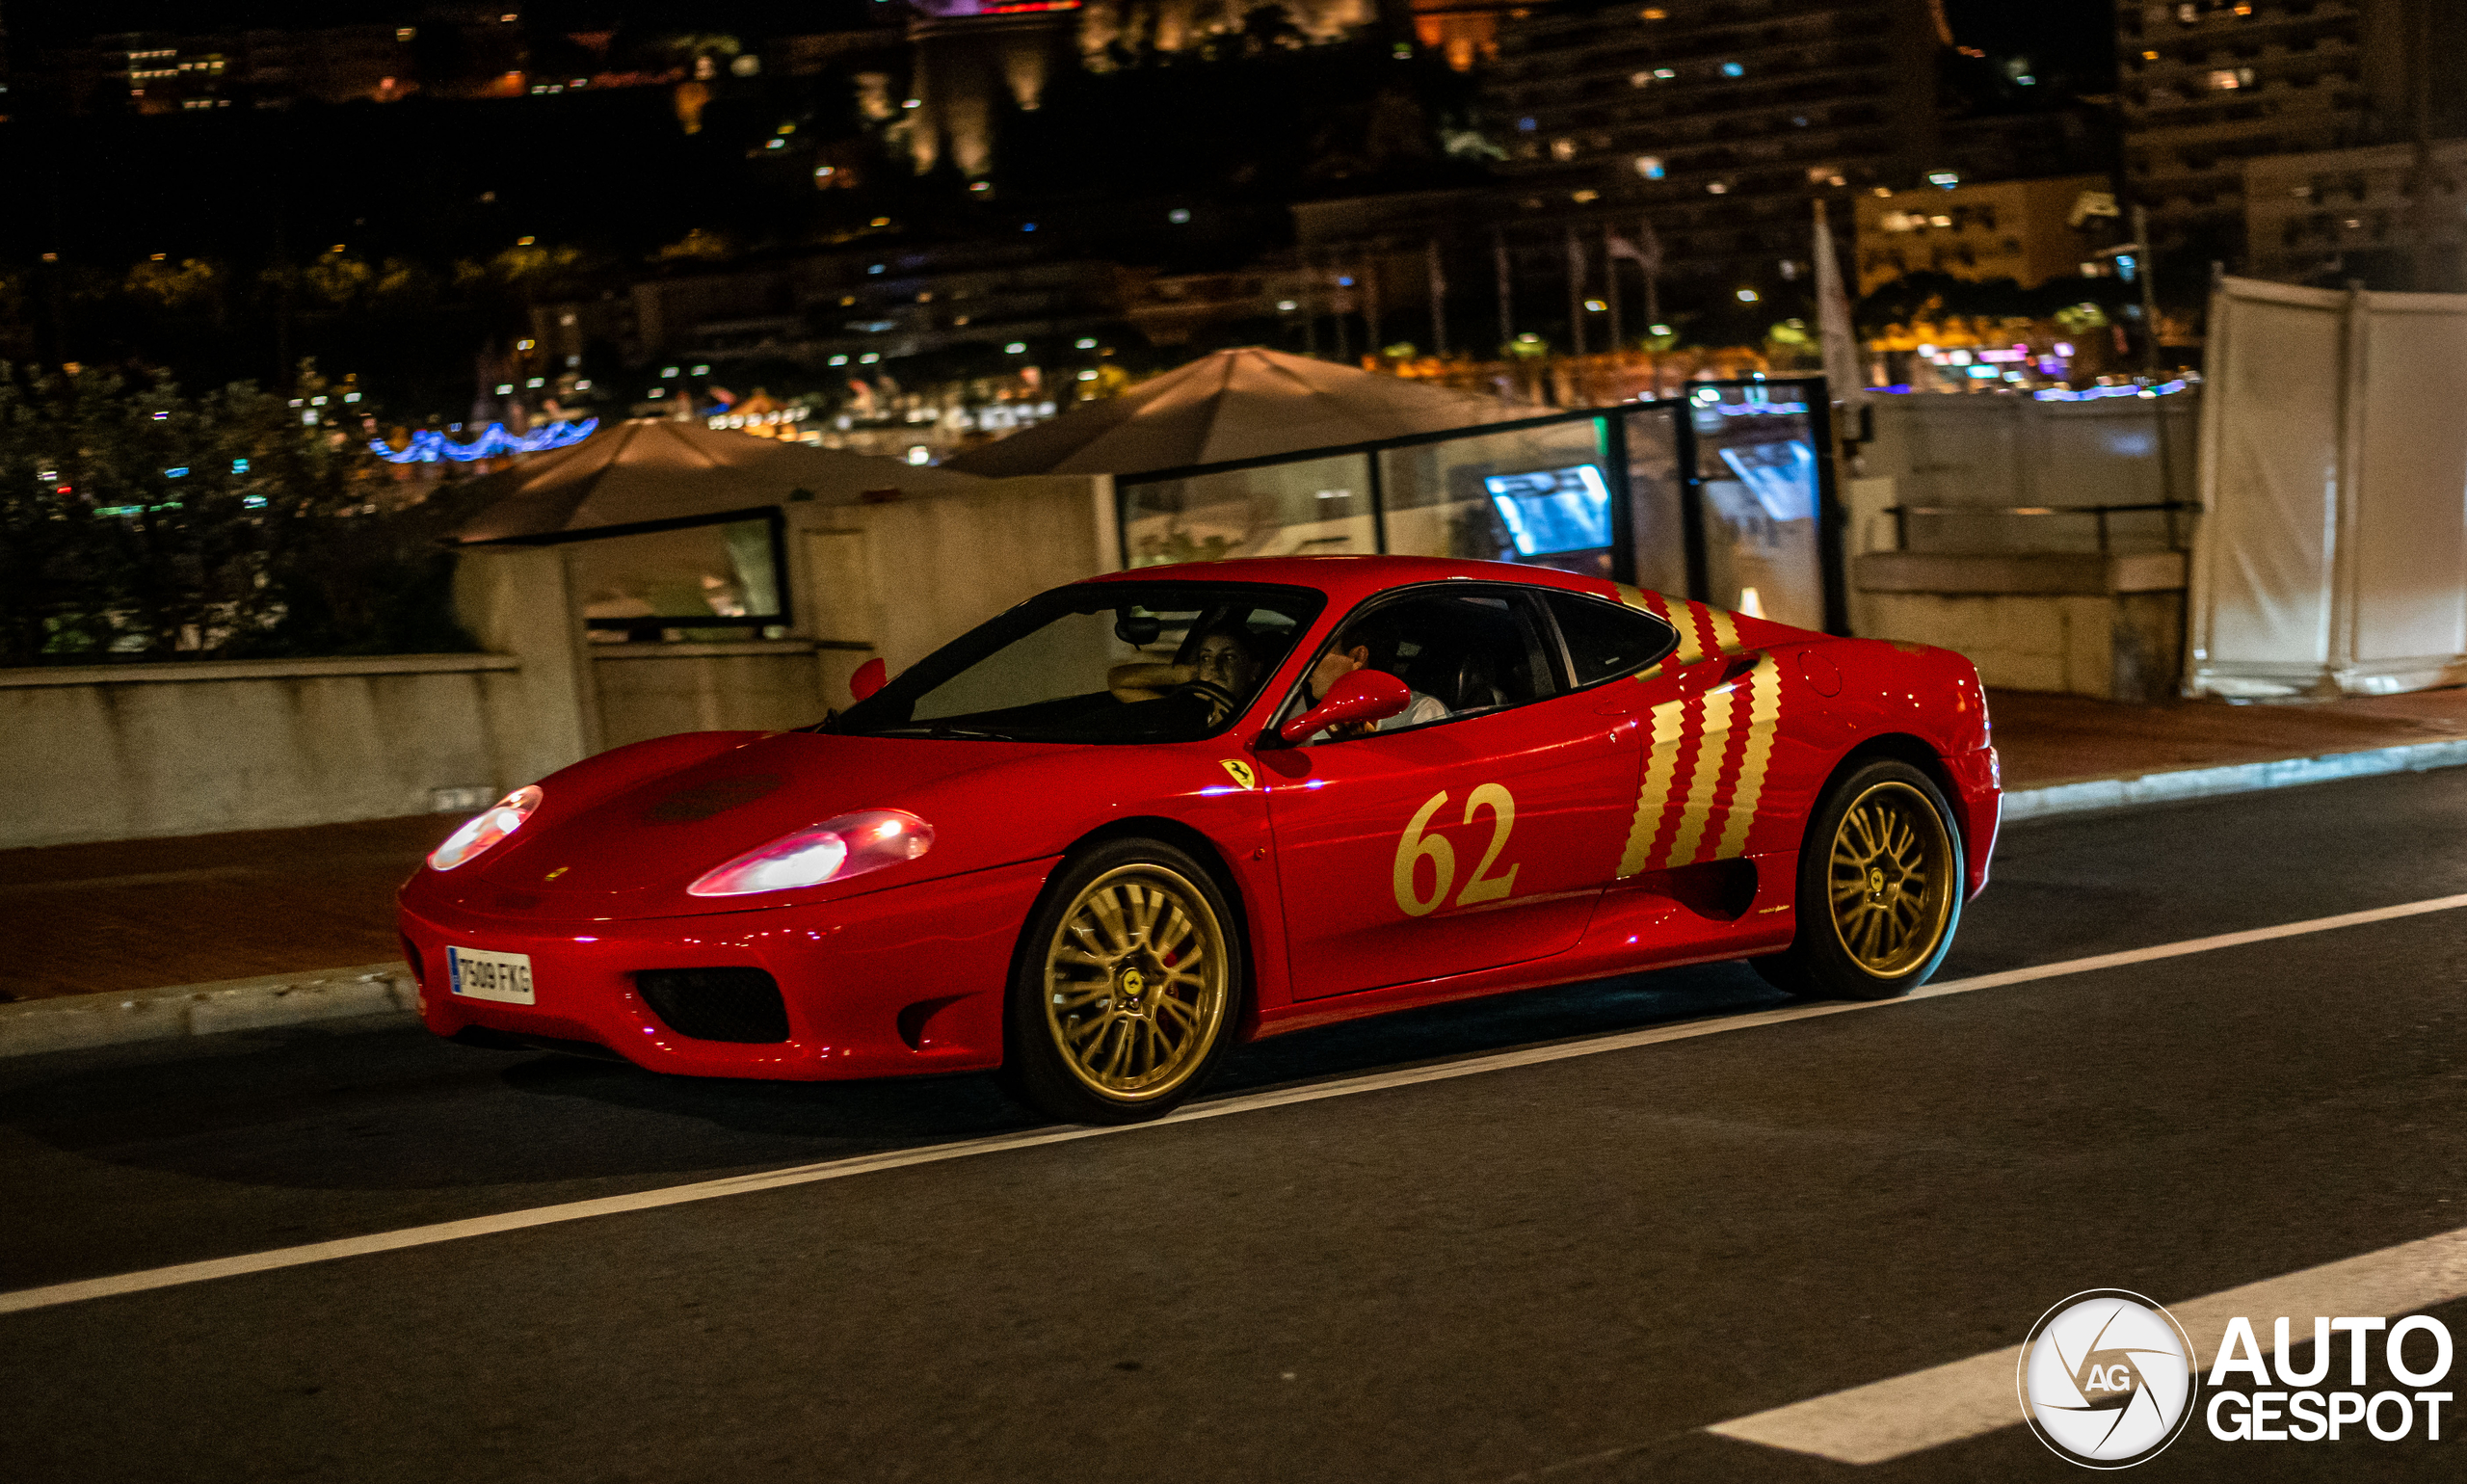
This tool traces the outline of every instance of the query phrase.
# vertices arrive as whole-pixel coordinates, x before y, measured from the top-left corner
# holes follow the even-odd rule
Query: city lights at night
[[[1499,1481],[1903,1480],[2452,1478],[2467,1266],[2461,840],[2467,804],[2467,4],[2456,0],[0,0],[0,1365],[6,1484],[339,1480]]]

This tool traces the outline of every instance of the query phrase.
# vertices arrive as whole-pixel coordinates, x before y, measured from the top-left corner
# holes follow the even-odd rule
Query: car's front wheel
[[[1753,962],[1765,980],[1794,994],[1815,998],[1884,999],[1903,994],[1931,976],[1949,950],[1958,922],[1966,875],[1961,838],[1944,795],[1924,773],[1903,762],[1880,758],[1855,769],[1828,791],[1811,819],[1798,862],[1796,935],[1788,951]]]
[[[1004,1083],[1013,1096],[1046,1116],[1069,1122],[1117,1124],[1160,1117],[1197,1091],[1233,1037],[1244,977],[1234,915],[1211,874],[1188,853],[1165,841],[1138,838],[1109,841],[1066,861],[1040,899],[1022,941],[1008,1003]]]

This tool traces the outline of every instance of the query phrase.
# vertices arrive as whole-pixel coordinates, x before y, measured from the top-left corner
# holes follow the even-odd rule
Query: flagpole
[[[1318,358],[1317,322],[1319,290],[1313,254],[1306,250],[1300,254],[1302,298],[1301,305],[1304,320],[1306,357]]]
[[[1820,197],[1813,199],[1815,290],[1817,301],[1820,360],[1828,382],[1828,398],[1853,413],[1866,402],[1866,374],[1851,321],[1850,308],[1829,225],[1825,200]]]
[[[1335,358],[1339,364],[1351,364],[1348,331],[1348,317],[1344,278],[1340,255],[1329,271],[1331,305],[1331,316],[1335,338]]]
[[[1647,255],[1647,260],[1640,265],[1644,272],[1646,296],[1645,303],[1648,329],[1661,322],[1658,293],[1658,279],[1661,256],[1658,236],[1649,218],[1641,219],[1640,247]]]
[[[1366,354],[1374,358],[1382,354],[1380,285],[1378,272],[1379,265],[1376,248],[1366,256],[1361,275],[1361,287],[1365,297]]]
[[[1506,354],[1504,347],[1514,340],[1512,281],[1509,256],[1501,228],[1495,226],[1493,230],[1501,354]]]
[[[1819,346],[1827,389],[1830,475],[1819,473],[1820,516],[1817,537],[1825,586],[1826,626],[1831,632],[1849,632],[1845,512],[1838,502],[1852,467],[1850,460],[1857,438],[1858,420],[1869,400],[1864,358],[1857,344],[1849,304],[1829,224],[1826,201],[1821,196],[1813,198],[1815,291],[1818,309]]]
[[[1624,347],[1621,288],[1617,281],[1616,255],[1613,250],[1614,235],[1609,225],[1605,223],[1603,228],[1605,280],[1605,297],[1608,312],[1609,350],[1615,357]]]
[[[1566,226],[1565,232],[1570,315],[1570,355],[1580,358],[1586,355],[1582,299],[1584,269],[1582,252],[1574,225]]]

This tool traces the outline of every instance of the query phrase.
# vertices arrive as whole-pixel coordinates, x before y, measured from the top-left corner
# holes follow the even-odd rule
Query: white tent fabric
[[[1483,396],[1425,386],[1390,376],[1260,348],[1220,351],[1138,385],[1118,398],[1084,405],[1052,421],[946,461],[943,467],[980,475],[1128,474],[1290,453],[1479,424],[1532,413]]]
[[[2222,697],[2396,692],[2467,681],[2467,296],[2343,292],[2223,278],[2211,305],[2201,452],[2203,517],[2193,544],[2187,688]]]
[[[928,495],[983,487],[973,476],[885,459],[806,446],[672,419],[635,419],[605,428],[579,443],[471,482],[470,495],[489,502],[455,537],[464,543],[515,540],[781,505],[794,498],[810,498],[824,504],[851,504],[887,490]]]

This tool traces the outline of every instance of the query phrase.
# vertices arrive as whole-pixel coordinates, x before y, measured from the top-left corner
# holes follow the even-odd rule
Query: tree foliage
[[[1974,280],[1932,270],[1919,270],[1883,283],[1857,300],[1852,318],[1862,333],[1880,333],[1892,327],[1950,318],[1996,321],[2052,319],[2089,304],[2105,314],[2133,298],[2134,288],[2116,278],[2055,278],[2026,290],[2012,278]]]
[[[446,511],[422,507],[381,515],[375,497],[384,488],[360,444],[321,412],[313,425],[285,399],[240,383],[193,398],[163,375],[134,380],[96,370],[59,375],[0,364],[0,665],[99,658],[391,652],[471,648],[447,612],[450,560],[434,541]],[[341,407],[310,368],[301,377],[301,402]]]

